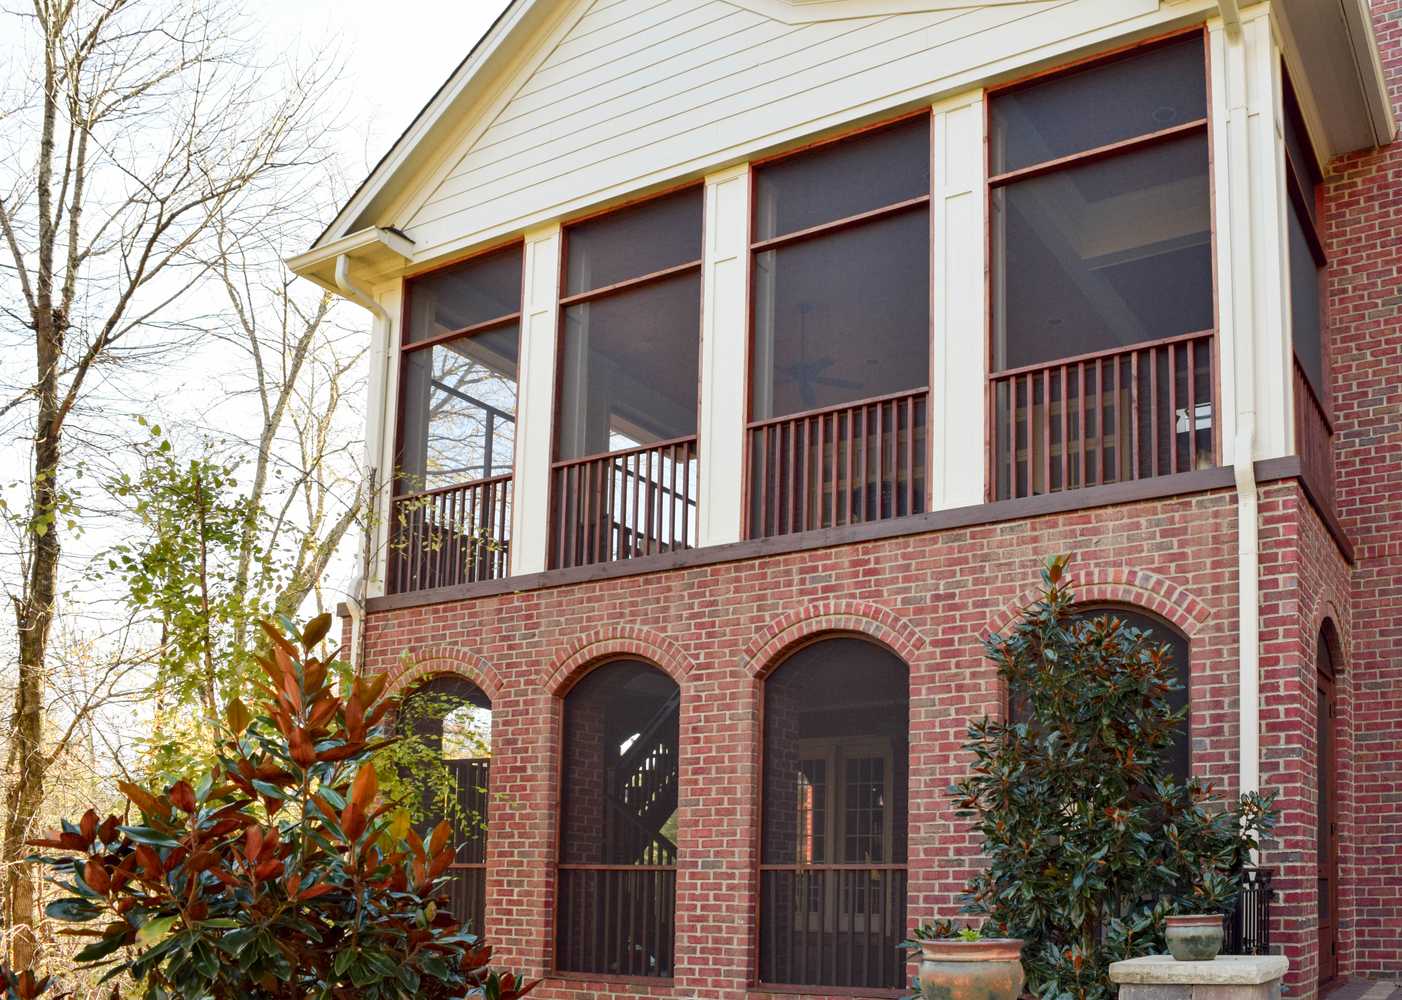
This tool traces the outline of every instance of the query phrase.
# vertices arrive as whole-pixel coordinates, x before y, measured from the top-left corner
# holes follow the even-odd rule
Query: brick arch
[[[1153,612],[1174,626],[1190,640],[1194,639],[1212,612],[1208,606],[1184,588],[1156,574],[1146,571],[1115,567],[1088,570],[1071,575],[1070,582],[1077,604],[1118,603]],[[989,623],[984,634],[995,634],[1004,630],[1021,615],[1024,609],[1041,597],[1045,589],[1039,585],[1025,591],[1016,601],[1005,607]]]
[[[1349,638],[1342,624],[1344,620],[1332,599],[1325,598],[1319,602],[1320,606],[1314,616],[1313,627],[1309,635],[1310,643],[1316,642],[1320,634],[1327,629],[1332,653],[1335,659],[1334,668],[1336,677],[1346,672],[1348,668],[1348,660]]]
[[[422,647],[408,651],[405,664],[392,671],[388,691],[393,694],[402,694],[417,684],[435,677],[451,675],[462,677],[472,682],[495,704],[503,687],[500,675],[486,658],[448,647]]]
[[[923,635],[911,624],[887,609],[868,602],[841,600],[830,600],[796,609],[780,617],[761,630],[747,645],[741,657],[746,672],[757,680],[778,663],[785,651],[808,638],[826,633],[848,633],[868,636],[887,647],[909,665],[915,661],[927,644]]]
[[[659,632],[644,627],[613,625],[600,628],[580,637],[559,652],[545,675],[544,686],[551,695],[560,696],[593,667],[609,659],[626,658],[642,659],[660,668],[681,687],[692,666],[692,661],[673,640]]]

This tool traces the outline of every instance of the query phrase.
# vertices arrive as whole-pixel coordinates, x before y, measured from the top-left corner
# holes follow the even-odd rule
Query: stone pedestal
[[[1119,1000],[1280,1000],[1282,979],[1288,968],[1288,960],[1283,956],[1220,956],[1213,961],[1183,962],[1165,955],[1145,957],[1113,963],[1110,967],[1110,980],[1120,987]]]

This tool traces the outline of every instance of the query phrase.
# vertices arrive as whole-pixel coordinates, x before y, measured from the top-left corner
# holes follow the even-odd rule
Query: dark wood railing
[[[1007,499],[1179,473],[1217,465],[1216,365],[1212,330],[992,374],[990,378],[991,481],[995,499]]]
[[[896,989],[906,985],[906,953],[898,947],[906,936],[906,867],[901,865],[766,865],[761,867],[760,984],[844,988]]]
[[[465,484],[444,487],[397,497],[392,502],[389,585],[391,593],[404,593],[504,577],[508,575],[512,496],[512,476],[504,475]]]
[[[749,494],[748,537],[759,538],[904,516],[925,511],[928,389],[918,390],[751,423],[748,430]]]
[[[562,971],[641,977],[671,977],[673,968],[676,874],[675,866],[635,865],[603,866],[560,865],[555,967]]]
[[[476,758],[444,761],[454,780],[458,811],[462,826],[457,835],[457,851],[448,871],[450,908],[454,916],[466,922],[471,933],[481,935],[485,932],[486,892],[486,859],[488,800],[490,760]]]
[[[552,481],[551,568],[562,568],[634,558],[694,547],[696,538],[697,448],[694,436],[554,464]]]
[[[1332,513],[1336,512],[1335,471],[1333,448],[1334,426],[1326,408],[1317,395],[1299,363],[1294,362],[1295,427],[1296,448],[1305,480],[1318,502],[1322,504]]]

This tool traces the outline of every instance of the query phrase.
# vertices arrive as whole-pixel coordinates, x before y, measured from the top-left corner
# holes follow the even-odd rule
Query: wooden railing
[[[918,390],[751,423],[748,430],[749,494],[748,538],[760,538],[904,516],[925,511],[928,389]]]
[[[671,866],[588,866],[560,865],[559,874],[555,968],[562,971],[641,977],[668,977],[672,976],[675,918],[676,868]]]
[[[400,496],[392,502],[389,585],[391,593],[404,593],[504,577],[508,574],[512,495],[512,476],[507,475]]]
[[[694,436],[554,464],[552,481],[551,568],[562,568],[634,558],[694,547],[696,539],[697,449]]]
[[[760,964],[760,984],[841,988],[896,989],[905,985],[906,953],[898,947],[906,936],[906,866],[897,865],[844,865],[768,866],[761,867]]]
[[[448,760],[444,762],[453,780],[456,809],[454,816],[460,823],[455,835],[456,853],[448,871],[450,909],[454,916],[468,924],[470,933],[483,935],[486,907],[486,861],[488,798],[490,775],[490,760],[482,758]],[[433,810],[438,816],[430,815],[420,831],[420,836],[426,836],[446,810]]]
[[[991,483],[994,497],[999,500],[1174,474],[1217,465],[1217,399],[1213,331],[1207,331],[992,374],[990,380]]]
[[[1296,448],[1305,481],[1316,498],[1331,513],[1336,512],[1335,468],[1333,450],[1333,422],[1297,360],[1294,364],[1295,428]]]

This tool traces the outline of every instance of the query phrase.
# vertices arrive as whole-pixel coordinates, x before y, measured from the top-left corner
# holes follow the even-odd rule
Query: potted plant
[[[1021,960],[1022,940],[994,936],[977,927],[956,928],[950,920],[919,925],[905,946],[921,953],[918,977],[919,994],[928,1000],[1016,1000],[1021,994],[1025,978]]]
[[[1220,953],[1224,938],[1224,916],[1219,911],[1199,914],[1180,913],[1166,917],[1165,936],[1170,953],[1177,961],[1212,961]]]

